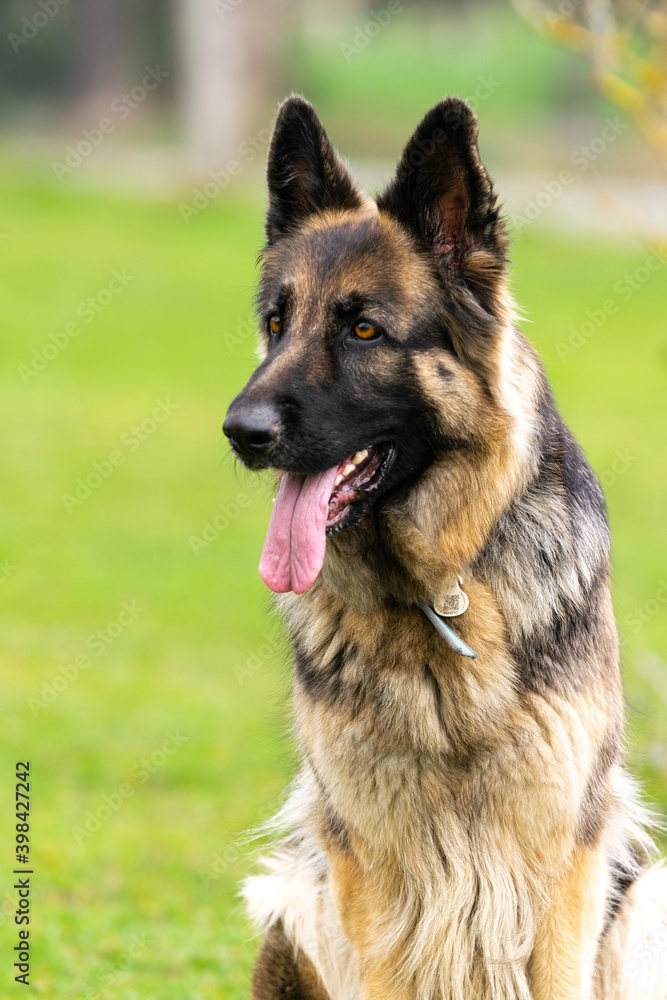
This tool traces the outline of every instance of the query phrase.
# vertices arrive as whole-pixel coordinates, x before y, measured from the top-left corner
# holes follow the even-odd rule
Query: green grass
[[[470,99],[480,116],[482,140],[488,162],[511,149],[516,165],[518,148],[534,137],[543,148],[548,144],[560,117],[591,114],[597,103],[588,85],[585,59],[547,41],[505,4],[436,5],[411,7],[408,0],[402,0],[399,11],[387,19],[387,4],[382,5],[383,28],[378,30],[371,14],[360,8],[347,15],[344,8],[292,41],[290,86],[305,92],[341,147],[374,159],[395,155],[396,145],[405,141],[428,108],[449,93]]]
[[[290,662],[276,635],[256,566],[268,515],[268,491],[262,482],[231,466],[218,428],[228,403],[253,368],[252,338],[233,335],[249,314],[261,228],[260,202],[238,197],[210,207],[186,226],[174,205],[114,201],[23,184],[10,175],[3,179],[0,209],[3,324],[0,404],[3,433],[3,501],[0,522],[0,558],[15,568],[1,587],[3,725],[0,794],[0,957],[8,977],[15,928],[6,915],[13,898],[10,814],[14,760],[31,759],[33,772],[33,992],[55,1000],[95,995],[110,1000],[244,998],[256,944],[236,904],[236,885],[253,860],[243,832],[270,814],[294,766],[285,723]],[[561,360],[557,345],[613,292],[614,283],[646,258],[646,248],[570,241],[527,230],[514,249],[515,292],[533,323],[527,328],[543,353],[563,410],[599,473],[611,469],[616,453],[630,450],[632,461],[607,489],[615,543],[616,601],[621,622],[658,593],[664,577],[664,513],[665,274],[654,274],[574,355]],[[634,669],[644,654],[667,655],[665,614],[655,612],[638,631],[628,626],[624,654],[633,721],[633,758],[655,796],[666,805],[664,699]],[[132,280],[71,342],[24,385],[18,370],[57,331],[77,317],[78,304],[106,287],[114,269],[126,269]],[[115,450],[123,459],[84,502],[68,511],[62,499]],[[96,647],[95,632],[113,625],[125,601],[143,609],[113,640]],[[91,835],[77,840],[75,832],[108,796],[118,805]],[[160,398],[178,407],[162,422],[145,430],[138,448],[133,427],[149,417]],[[227,508],[205,547],[195,554],[192,541],[222,510]],[[80,653],[88,663],[72,681],[56,681]],[[188,737],[173,753],[159,755],[169,731]],[[39,705],[55,685],[62,689],[49,705]],[[2,996],[21,994],[11,981]],[[141,762],[155,754],[148,777]]]

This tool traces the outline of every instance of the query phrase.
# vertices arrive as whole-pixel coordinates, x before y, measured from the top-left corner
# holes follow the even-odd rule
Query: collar
[[[420,604],[419,607],[451,649],[464,657],[475,659],[477,655],[460,637],[445,619],[461,616],[468,609],[469,603],[468,595],[461,588],[462,580],[455,577],[453,581],[448,582],[442,593],[432,606],[425,603]]]

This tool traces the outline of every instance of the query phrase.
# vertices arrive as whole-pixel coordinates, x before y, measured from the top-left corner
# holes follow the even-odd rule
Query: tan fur
[[[320,660],[323,667],[334,658],[345,635],[353,635],[358,657],[346,666],[348,682],[364,686],[369,662],[385,677],[384,705],[337,707],[313,699],[297,686],[295,708],[301,747],[317,780],[311,780],[305,822],[315,842],[331,842],[322,820],[320,788],[326,789],[326,803],[347,830],[347,847],[329,847],[327,862],[329,890],[357,968],[358,993],[331,992],[332,1000],[391,1000],[400,998],[464,1000],[591,1000],[595,945],[603,926],[606,884],[604,839],[592,847],[576,845],[576,826],[590,768],[604,740],[610,714],[622,712],[620,687],[592,686],[576,696],[518,694],[514,685],[514,666],[507,652],[506,618],[489,588],[469,574],[468,568],[523,473],[512,448],[512,416],[490,412],[486,427],[497,443],[480,468],[464,457],[458,467],[434,471],[393,527],[404,557],[432,594],[444,574],[463,573],[471,608],[456,624],[462,639],[476,642],[478,660],[464,661],[441,644],[428,622],[411,612],[374,603],[371,615],[362,575],[355,593],[335,581],[335,561],[322,572],[322,584],[300,598],[283,596],[282,606],[307,654],[320,650],[323,636],[335,635]],[[485,504],[472,510],[460,501],[464,480],[478,476],[488,485]],[[486,761],[484,769],[470,769],[455,754],[461,744]],[[301,931],[294,939],[308,955],[314,952]],[[424,685],[421,661],[431,663],[432,679]],[[423,360],[424,391],[429,391],[428,360]],[[390,636],[393,662],[382,659]],[[477,922],[471,934],[473,904]],[[469,839],[473,824],[479,840]]]
[[[297,370],[310,391],[329,384],[335,371],[330,318],[342,296],[372,301],[374,325],[390,331],[392,346],[347,363],[364,371],[361,390],[369,393],[406,379],[438,430],[435,458],[356,532],[329,535],[322,571],[305,594],[278,597],[295,648],[295,719],[302,766],[289,798],[272,828],[283,840],[244,889],[249,911],[260,928],[280,926],[285,942],[275,961],[308,987],[298,1000],[391,1000],[667,1000],[667,877],[663,869],[636,876],[650,850],[640,798],[622,765],[623,702],[608,567],[608,536],[602,501],[591,472],[558,421],[536,353],[516,329],[516,312],[503,280],[506,239],[488,202],[481,232],[463,232],[465,201],[473,187],[491,197],[487,175],[465,173],[479,165],[474,119],[458,117],[458,137],[471,143],[465,154],[451,153],[450,188],[426,217],[442,214],[430,259],[383,201],[379,210],[346,188],[343,207],[319,207],[264,253],[263,293],[266,310],[276,287],[288,302],[289,334],[252,382],[253,394],[279,394]],[[454,653],[419,609],[459,577],[470,606],[453,624],[478,656],[472,660]],[[288,184],[278,160],[275,202]],[[344,265],[324,250],[352,247]],[[415,331],[437,328],[412,351]],[[330,158],[328,165],[340,187],[342,166]],[[447,302],[446,318],[435,311],[439,298]],[[434,269],[450,254],[440,281]]]
[[[533,469],[526,457],[532,427],[524,415],[530,410],[531,370],[529,364],[523,364],[521,398],[514,383],[517,346],[516,334],[508,322],[515,312],[507,295],[504,303],[508,324],[500,339],[494,360],[496,384],[501,388],[499,398],[493,402],[486,402],[475,377],[459,364],[456,381],[444,387],[435,369],[444,352],[427,352],[415,362],[425,394],[440,408],[446,392],[447,429],[451,434],[469,428],[472,413],[478,433],[485,446],[474,454],[462,453],[455,462],[449,455],[426,481],[412,493],[404,510],[392,518],[392,530],[400,541],[401,554],[414,577],[423,583],[431,597],[435,597],[443,580],[464,573],[486,540],[493,526]],[[471,494],[479,498],[474,506],[466,501]],[[448,357],[447,365],[456,364]]]
[[[593,982],[597,956],[597,943],[604,928],[606,903],[610,889],[610,876],[603,844],[592,847],[578,847],[561,876],[551,887],[549,907],[544,909],[540,917],[529,973],[534,1000],[593,1000]]]
[[[577,698],[518,696],[513,685],[513,666],[506,653],[506,629],[494,596],[479,581],[466,577],[471,610],[457,625],[463,639],[475,637],[479,659],[465,662],[438,644],[427,622],[415,622],[413,614],[375,608],[373,616],[336,603],[327,589],[317,588],[303,599],[283,598],[284,607],[307,650],[316,650],[336,613],[344,618],[336,633],[354,635],[358,647],[359,685],[364,685],[365,663],[383,669],[382,651],[390,634],[396,663],[386,665],[393,725],[387,733],[377,708],[342,714],[296,690],[296,714],[302,748],[318,777],[308,815],[315,841],[323,839],[319,785],[326,787],[327,802],[346,827],[353,854],[330,850],[329,885],[359,976],[359,996],[362,1000],[487,998],[491,1000],[549,1000],[592,999],[589,982],[595,960],[595,944],[604,919],[604,841],[590,849],[575,846],[576,822],[585,790],[585,777],[603,740],[611,706],[609,688],[589,689]],[[430,768],[428,760],[446,760],[464,742],[488,757],[488,769],[468,775],[464,762],[452,758],[444,788],[441,764]],[[439,570],[464,567],[473,553],[448,548]],[[442,663],[431,683],[424,686],[419,659]],[[474,902],[482,924],[472,937],[467,932]],[[485,832],[483,842],[470,843],[467,831],[472,823]],[[371,758],[382,760],[382,768],[366,781]],[[399,799],[404,787],[414,788],[412,806]],[[337,652],[337,637],[324,654],[323,665]],[[353,994],[331,993],[333,1000],[351,1000]],[[394,733],[404,731],[408,741],[397,742]],[[464,519],[454,535],[464,536]],[[620,687],[613,695],[620,711]],[[532,953],[531,974],[524,971]],[[499,942],[511,943],[498,953]],[[308,954],[306,941],[296,939]]]
[[[431,695],[413,670],[391,672],[393,711],[421,721],[409,744],[394,742],[393,732],[402,728],[398,714],[390,734],[379,731],[374,711],[345,716],[312,702],[297,691],[297,719],[303,747],[327,793],[327,801],[348,830],[351,851],[329,848],[330,880],[345,930],[358,962],[365,996],[389,997],[386,984],[373,993],[369,984],[383,981],[388,952],[395,981],[397,963],[405,968],[400,990],[415,990],[414,996],[465,996],[464,989],[495,990],[489,997],[531,996],[522,968],[531,951],[551,957],[555,947],[571,941],[574,956],[586,929],[583,923],[578,934],[571,927],[580,918],[570,910],[576,892],[585,911],[590,888],[599,911],[604,896],[592,875],[600,849],[575,851],[575,820],[584,790],[584,776],[603,737],[607,716],[600,708],[610,692],[590,691],[573,702],[557,697],[520,700],[512,689],[510,664],[502,671],[504,630],[491,595],[470,581],[471,608],[484,608],[484,630],[471,618],[469,628],[483,638],[478,661],[457,662],[452,654],[441,655],[443,676],[436,678]],[[378,614],[372,631],[367,628],[367,619],[314,596],[301,603],[288,597],[292,619],[304,642],[315,647],[320,640],[317,625],[342,612],[340,632],[353,631],[359,645],[359,663],[381,663],[384,640],[391,633],[393,649],[404,632],[407,664],[420,657],[414,622],[402,624],[399,612]],[[461,937],[468,909],[482,888],[467,877],[487,865],[492,893],[483,914],[489,925],[488,945],[509,939],[516,941],[512,955],[486,954],[486,971],[471,978],[475,955],[464,956]],[[450,755],[463,739],[478,744],[493,763],[481,784],[452,759],[446,789],[439,768],[430,769],[422,760]],[[440,954],[459,954],[461,992],[437,992]],[[486,816],[486,846],[467,844],[466,828],[472,817]],[[451,857],[449,875],[432,885],[439,850]],[[395,797],[405,785],[419,790],[412,809],[405,809]],[[413,917],[428,914],[426,939],[414,940]],[[382,756],[382,768],[367,782],[367,755]],[[485,724],[486,704],[500,722],[491,734]],[[421,640],[425,649],[434,645],[426,622]],[[532,830],[530,842],[516,843],[517,831]],[[534,997],[564,997],[569,994],[535,990]],[[444,732],[438,701],[446,698]],[[310,822],[319,825],[317,798]],[[548,907],[548,921],[534,921]],[[509,916],[515,927],[497,924]],[[426,827],[419,817],[432,817]]]

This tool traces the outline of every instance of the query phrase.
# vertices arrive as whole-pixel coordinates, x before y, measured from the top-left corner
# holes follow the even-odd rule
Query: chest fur
[[[435,829],[439,843],[462,837],[484,825],[488,838],[492,827],[515,830],[519,837],[543,844],[575,819],[585,788],[588,767],[599,735],[581,733],[579,708],[588,712],[590,707],[550,692],[548,698],[521,690],[507,645],[501,617],[492,603],[484,603],[474,584],[466,623],[456,624],[463,635],[464,627],[476,635],[478,658],[470,661],[452,652],[418,610],[393,610],[370,615],[330,606],[322,617],[307,615],[294,623],[297,727],[302,748],[332,815],[377,849],[430,842]],[[572,768],[575,741],[579,766]]]

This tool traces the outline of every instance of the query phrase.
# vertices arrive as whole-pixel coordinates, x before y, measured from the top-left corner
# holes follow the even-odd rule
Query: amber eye
[[[371,324],[365,321],[359,321],[354,328],[354,333],[357,338],[367,341],[379,338],[378,330]]]
[[[279,334],[281,329],[281,317],[277,314],[275,314],[270,317],[268,325],[271,333],[275,335]]]

